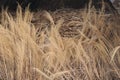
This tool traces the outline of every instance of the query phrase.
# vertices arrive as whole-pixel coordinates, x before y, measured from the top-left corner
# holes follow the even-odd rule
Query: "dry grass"
[[[9,13],[5,11],[1,14],[0,33],[0,80],[120,80],[120,35],[119,27],[120,27],[119,23],[108,15],[107,15],[102,12],[100,14],[96,14],[96,11],[90,9],[87,13],[86,10],[80,11],[72,11],[62,10],[54,12],[49,12],[49,13],[45,11],[41,13],[41,12],[35,14],[31,13],[27,10],[26,10],[24,14],[19,8],[17,12],[16,13],[16,17],[15,15],[13,16]]]

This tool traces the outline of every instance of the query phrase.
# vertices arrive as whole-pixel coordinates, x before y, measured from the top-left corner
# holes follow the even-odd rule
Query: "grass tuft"
[[[119,20],[114,19],[112,15],[108,14],[104,14],[104,12],[97,13],[95,9],[83,10],[76,11],[76,10],[70,11],[72,10],[58,10],[54,12],[49,12],[45,11],[36,13],[29,12],[26,8],[26,12],[22,12],[21,8],[18,8],[17,12],[14,14],[12,14],[6,11],[3,11],[1,15],[0,24],[0,80],[119,80],[120,78],[120,46],[119,23],[116,22]]]

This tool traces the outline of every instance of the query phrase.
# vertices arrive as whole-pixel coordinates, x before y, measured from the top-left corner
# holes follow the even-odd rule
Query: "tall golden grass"
[[[34,16],[33,13],[29,12],[29,9],[22,13],[21,9],[18,9],[15,15],[13,16],[9,13],[7,11],[3,11],[1,15],[0,28],[0,80],[119,80],[120,78],[120,47],[119,24],[117,24],[117,20],[110,20],[104,12],[100,12],[100,14],[97,14],[94,10],[90,9],[88,12],[84,11],[80,13],[78,13],[82,15],[83,20],[78,22],[72,21],[72,24],[79,24],[83,27],[79,30],[77,30],[79,34],[71,38],[69,37],[62,37],[59,31],[62,26],[64,22],[64,20],[62,19],[58,20],[56,24],[52,16],[47,12],[45,12],[44,16],[50,23],[49,25],[50,29],[46,29],[39,31],[38,30],[43,26],[36,26],[31,22]]]

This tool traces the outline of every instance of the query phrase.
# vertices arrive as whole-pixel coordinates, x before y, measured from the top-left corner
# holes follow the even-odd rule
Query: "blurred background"
[[[113,4],[120,14],[120,0],[112,0],[110,1],[114,3]]]

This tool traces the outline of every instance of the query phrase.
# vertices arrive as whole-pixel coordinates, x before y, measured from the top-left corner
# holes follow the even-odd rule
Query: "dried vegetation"
[[[44,11],[36,13],[32,13],[27,10],[24,12],[21,11],[19,8],[14,16],[13,15],[5,11],[1,14],[0,29],[0,80],[120,80],[120,26],[119,19],[118,19],[113,16],[109,14],[105,14],[101,11],[98,15],[97,13],[94,9],[84,10],[62,10],[58,10],[54,12],[48,12]]]

